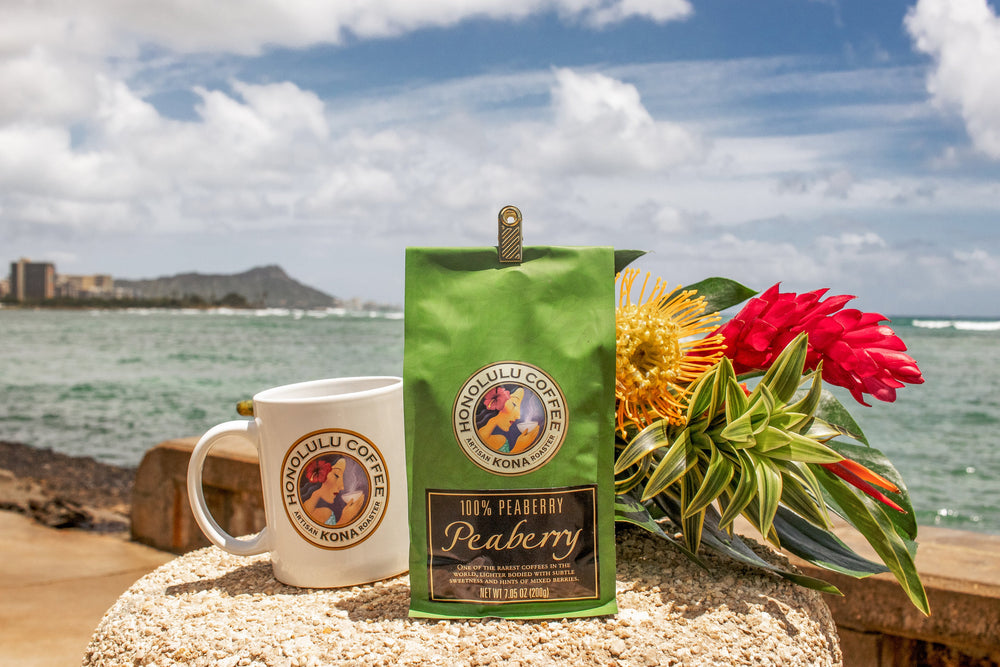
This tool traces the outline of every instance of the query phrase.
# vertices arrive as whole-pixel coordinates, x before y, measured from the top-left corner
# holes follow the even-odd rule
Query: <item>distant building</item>
[[[109,298],[116,295],[112,276],[103,274],[91,275],[63,275],[59,274],[56,281],[56,294],[63,297],[74,298]]]
[[[45,262],[34,262],[25,258],[11,263],[9,280],[0,281],[0,298],[8,297],[20,302],[27,301],[40,301],[57,297],[72,298],[120,298],[130,296],[129,290],[116,289],[112,276],[104,274],[84,275],[64,275],[56,273],[54,264]]]
[[[40,262],[32,262],[28,259],[23,258],[18,261],[11,263],[9,286],[11,296],[17,301],[37,301],[54,298],[55,294],[55,268],[52,263]]]

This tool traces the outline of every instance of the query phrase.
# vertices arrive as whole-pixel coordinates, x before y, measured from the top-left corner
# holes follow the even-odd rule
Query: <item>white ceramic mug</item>
[[[276,579],[299,587],[328,588],[354,585],[380,580],[408,570],[407,496],[401,377],[360,377],[311,381],[264,390],[253,397],[254,419],[227,422],[211,428],[194,447],[188,470],[188,493],[195,518],[206,536],[217,546],[238,556],[270,552]],[[223,530],[211,515],[205,501],[202,483],[202,467],[213,444],[223,436],[241,436],[258,449],[267,526],[257,536],[238,540]]]

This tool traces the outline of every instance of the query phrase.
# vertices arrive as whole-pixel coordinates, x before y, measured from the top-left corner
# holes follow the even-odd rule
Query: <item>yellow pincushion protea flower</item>
[[[632,286],[639,273],[638,269],[627,269],[620,274],[619,305],[616,311],[616,379],[617,429],[624,435],[629,424],[641,429],[658,419],[664,419],[673,424],[684,424],[688,397],[695,382],[721,358],[724,345],[720,336],[697,338],[711,331],[720,318],[717,313],[704,313],[705,301],[703,297],[692,298],[694,291],[678,291],[680,286],[668,292],[666,282],[657,277],[649,297],[645,297],[649,276],[647,272],[637,303],[631,301]]]

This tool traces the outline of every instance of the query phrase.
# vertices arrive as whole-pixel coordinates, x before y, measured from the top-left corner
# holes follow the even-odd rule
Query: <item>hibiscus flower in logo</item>
[[[321,459],[317,459],[310,462],[305,469],[304,473],[309,482],[314,483],[323,483],[326,479],[332,468],[332,464],[325,460]]]
[[[501,410],[510,398],[510,392],[501,386],[497,386],[488,391],[484,398],[484,406],[489,410]]]

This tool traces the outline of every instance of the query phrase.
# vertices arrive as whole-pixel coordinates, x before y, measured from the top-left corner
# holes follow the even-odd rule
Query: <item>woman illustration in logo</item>
[[[344,526],[352,522],[362,510],[365,502],[365,495],[363,491],[344,494],[344,479],[347,469],[348,459],[343,456],[322,456],[314,459],[306,466],[300,485],[300,496],[304,508],[309,517],[318,523],[335,527]]]
[[[521,405],[525,398],[525,387],[513,384],[495,386],[486,393],[477,411],[476,418],[477,433],[484,444],[494,451],[505,454],[520,454],[533,445],[541,429],[536,421],[521,421]],[[537,403],[537,398],[531,395]]]

